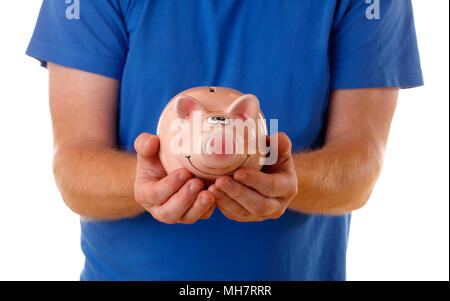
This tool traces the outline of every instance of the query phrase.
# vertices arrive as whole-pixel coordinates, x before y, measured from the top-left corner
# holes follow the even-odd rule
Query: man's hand
[[[167,175],[158,157],[159,141],[158,137],[147,133],[143,133],[135,140],[135,147],[137,155],[136,178],[134,188],[136,201],[146,209],[156,219],[161,222],[169,224],[180,223],[186,223],[190,224],[195,222],[199,219],[208,219],[211,215],[215,207],[214,201],[215,201],[214,195],[209,191],[203,190],[204,186],[203,182],[199,179],[192,179],[192,175],[187,169],[181,168]]]
[[[208,190],[213,193],[216,198],[216,204],[226,217],[240,222],[259,221],[278,218],[283,215],[290,202],[295,196],[297,192],[298,183],[291,152],[291,140],[283,133],[278,133],[278,152],[279,156],[276,164],[264,167],[263,172],[248,168],[242,168],[238,170],[233,174],[233,178],[228,176],[219,177],[214,184],[210,186]]]

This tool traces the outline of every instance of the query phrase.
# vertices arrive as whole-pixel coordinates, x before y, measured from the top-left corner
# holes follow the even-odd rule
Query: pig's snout
[[[223,131],[216,131],[206,136],[205,137],[202,142],[202,157],[208,165],[215,166],[224,166],[232,164],[237,158],[235,152],[236,146],[233,137],[232,133],[227,133]]]
[[[224,133],[221,131],[216,131],[206,137],[204,144],[203,150],[206,155],[216,156],[225,158],[233,154],[235,146],[234,145],[234,140],[231,134]]]

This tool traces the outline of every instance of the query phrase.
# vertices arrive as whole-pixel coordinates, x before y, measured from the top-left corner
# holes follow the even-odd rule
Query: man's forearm
[[[134,184],[136,169],[136,156],[101,145],[89,145],[77,144],[58,149],[54,157],[54,172],[57,185],[66,204],[75,212],[82,216],[97,219],[116,219],[134,216],[145,211],[134,199]]]
[[[383,151],[361,138],[349,138],[336,140],[326,144],[323,148],[313,151],[294,154],[294,161],[298,177],[299,186],[297,195],[288,208],[301,212],[313,214],[328,214],[335,215],[347,213],[360,208],[367,202],[381,170],[383,158]]]

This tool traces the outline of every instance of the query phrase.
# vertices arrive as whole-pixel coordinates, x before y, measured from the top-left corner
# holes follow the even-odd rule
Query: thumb
[[[140,156],[147,157],[152,157],[156,155],[159,149],[159,139],[157,136],[147,133],[141,133],[136,139],[134,145],[136,151]]]
[[[147,133],[141,133],[136,139],[134,145],[135,149],[137,153],[137,173],[136,175],[137,179],[142,178],[147,178],[149,177],[159,179],[165,176],[165,172],[158,155],[159,147],[159,139],[157,136]]]
[[[270,173],[275,172],[289,168],[292,163],[292,145],[291,141],[287,135],[282,132],[280,132],[269,138],[276,138],[276,154],[273,154],[276,158],[276,162],[272,165],[266,165],[264,168],[265,171]],[[272,155],[272,149],[270,154]],[[270,147],[273,148],[272,144]]]
[[[284,133],[283,132],[279,132],[278,134],[277,132],[278,138],[278,150],[279,156],[290,156],[291,154],[292,144],[290,138]]]
[[[266,145],[270,146],[272,150],[275,146],[270,144],[272,139],[276,139],[275,141],[275,145],[278,156],[290,156],[291,152],[292,144],[290,138],[283,132],[279,132],[271,136],[266,136]]]

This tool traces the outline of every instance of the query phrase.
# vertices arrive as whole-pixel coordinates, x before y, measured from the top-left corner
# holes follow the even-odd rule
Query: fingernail
[[[183,172],[182,172],[178,174],[178,177],[180,181],[185,181],[187,178],[186,174]]]
[[[193,193],[197,192],[200,188],[199,185],[195,184],[197,183],[192,183],[189,188],[190,192]]]
[[[205,197],[201,197],[200,201],[204,206],[205,204],[205,206],[210,204],[210,200],[209,199]]]
[[[221,192],[214,186],[210,186],[208,189],[208,192],[209,190],[212,194],[213,192],[213,194],[216,199],[220,199],[222,196]]]
[[[247,173],[240,173],[239,172],[238,177],[240,180],[244,180],[247,179],[248,176]]]
[[[221,199],[223,196],[222,192],[217,189],[216,188],[213,192],[214,195],[217,199]]]
[[[228,178],[225,182],[224,180],[224,185],[227,187],[231,187],[233,184],[234,183],[230,180]]]

